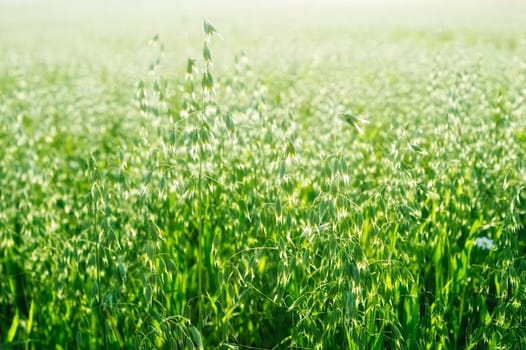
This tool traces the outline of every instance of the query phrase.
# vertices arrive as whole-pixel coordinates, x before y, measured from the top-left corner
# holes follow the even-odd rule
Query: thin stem
[[[96,268],[97,290],[97,298],[98,298],[97,302],[98,312],[102,329],[103,336],[104,342],[104,349],[108,349],[108,340],[105,323],[104,312],[103,308],[104,308],[102,301],[101,283],[100,272],[100,264],[99,262],[101,258],[100,249],[100,241],[98,241],[96,249]]]
[[[99,321],[102,328],[102,332],[104,341],[103,346],[104,349],[108,349],[108,338],[106,330],[104,314],[102,299],[100,262],[101,260],[101,238],[96,229],[95,228],[94,235],[97,235],[97,241],[95,249],[96,257],[95,262],[96,272],[97,294],[97,313],[99,316]],[[92,211],[94,218],[95,222],[93,227],[97,228],[99,225],[99,216],[97,206],[96,199],[92,197]],[[97,188],[97,192],[98,192],[100,196],[100,189]]]
[[[199,324],[201,328],[203,325],[203,300],[202,283],[203,257],[204,249],[203,245],[204,235],[203,200],[203,172],[204,150],[202,135],[203,126],[204,122],[206,105],[205,102],[204,89],[201,98],[201,110],[198,127],[199,129],[199,135],[198,139],[199,145],[199,163],[198,186],[198,219],[199,223],[198,234],[198,290],[199,296],[198,303],[199,305],[198,310]]]

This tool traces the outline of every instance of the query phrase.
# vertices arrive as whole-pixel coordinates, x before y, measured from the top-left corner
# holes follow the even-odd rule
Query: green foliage
[[[526,181],[525,48],[512,45],[499,49],[478,43],[458,47],[454,30],[440,37],[440,49],[413,44],[432,39],[417,31],[409,40],[395,31],[377,61],[361,55],[348,55],[345,65],[339,56],[324,52],[321,66],[303,52],[283,62],[278,51],[269,53],[263,69],[251,66],[245,53],[237,54],[231,67],[214,67],[217,30],[205,20],[203,45],[200,59],[188,58],[178,77],[163,72],[166,52],[159,35],[149,41],[156,55],[143,78],[135,86],[135,106],[107,83],[96,93],[79,83],[76,69],[45,66],[35,76],[28,70],[4,72],[0,83],[0,348],[123,348],[204,349],[212,348],[403,349],[515,348],[526,342],[525,185]],[[407,52],[421,54],[418,65],[405,65]],[[514,65],[508,61],[509,50],[517,50]],[[484,52],[488,57],[472,59],[473,52]]]

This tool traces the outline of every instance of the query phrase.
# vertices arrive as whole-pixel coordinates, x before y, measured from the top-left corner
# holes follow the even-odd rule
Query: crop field
[[[526,345],[526,4],[519,1],[372,1],[233,1],[130,1],[0,0],[0,349],[524,349]]]

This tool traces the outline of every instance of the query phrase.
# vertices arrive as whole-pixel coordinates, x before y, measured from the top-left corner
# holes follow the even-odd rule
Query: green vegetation
[[[381,6],[253,3],[154,5],[113,3],[114,9],[87,5],[0,2],[0,307],[0,349],[82,348],[245,349],[519,349],[526,345],[526,13],[518,3],[429,7],[394,4]]]

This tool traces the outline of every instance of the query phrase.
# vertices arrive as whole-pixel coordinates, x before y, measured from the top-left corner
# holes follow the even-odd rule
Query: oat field
[[[526,339],[526,5],[518,1],[305,1],[188,1],[130,1],[0,0],[0,349],[525,349]]]

